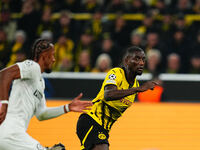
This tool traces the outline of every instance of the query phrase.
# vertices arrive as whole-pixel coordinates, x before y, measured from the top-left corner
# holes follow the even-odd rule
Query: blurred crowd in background
[[[156,74],[163,73],[200,73],[200,19],[192,21],[186,19],[186,15],[200,15],[200,0],[56,0],[0,0],[0,69],[6,67],[30,57],[31,51],[31,45],[36,38],[44,38],[50,40],[55,44],[56,58],[57,60],[53,69],[55,71],[90,72],[107,72],[110,68],[115,67],[120,65],[122,53],[128,47],[133,45],[141,47],[145,50],[147,58],[147,64],[144,72]],[[87,13],[90,17],[85,19],[82,17]],[[109,14],[114,15],[114,17],[109,17]],[[73,16],[77,13],[76,18]]]

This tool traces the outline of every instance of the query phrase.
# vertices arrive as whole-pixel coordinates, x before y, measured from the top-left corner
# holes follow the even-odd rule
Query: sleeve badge
[[[116,79],[116,75],[114,74],[110,74],[109,77],[110,80],[115,80]]]

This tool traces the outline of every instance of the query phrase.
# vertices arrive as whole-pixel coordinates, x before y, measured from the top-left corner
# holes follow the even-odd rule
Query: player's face
[[[47,73],[50,73],[52,70],[53,65],[55,61],[55,52],[53,44],[51,44],[51,49],[47,51],[47,53],[45,57],[45,70],[43,70]]]
[[[129,56],[127,65],[128,65],[130,71],[136,75],[141,75],[143,72],[144,67],[145,63],[145,58],[146,60],[145,53],[142,51],[135,51],[133,55]]]

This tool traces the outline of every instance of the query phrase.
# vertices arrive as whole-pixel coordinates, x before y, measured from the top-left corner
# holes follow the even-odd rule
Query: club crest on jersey
[[[106,139],[106,135],[101,132],[98,134],[98,138],[102,140],[105,140]]]
[[[116,79],[116,75],[114,74],[110,74],[109,77],[110,80],[115,80]]]
[[[29,66],[33,65],[33,61],[29,60],[26,60],[25,62],[26,66],[31,67]]]

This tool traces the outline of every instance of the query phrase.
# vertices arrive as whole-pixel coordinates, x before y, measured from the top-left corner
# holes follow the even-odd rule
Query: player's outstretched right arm
[[[118,90],[116,85],[112,84],[106,86],[104,92],[104,97],[107,101],[120,99],[125,97],[139,92],[143,92],[150,89],[153,90],[155,86],[156,84],[157,86],[157,83],[153,81],[149,81],[145,83],[141,86],[140,87],[132,88],[124,90]]]
[[[143,92],[150,89],[153,90],[156,85],[158,85],[158,83],[154,81],[149,81],[147,82],[146,82],[142,85],[139,87],[138,88],[138,92]]]
[[[17,65],[13,65],[13,66],[6,68],[0,71],[0,90],[1,88],[0,97],[0,102],[1,100],[3,104],[2,105],[0,111],[0,124],[4,121],[7,111],[8,104],[7,103],[9,95],[9,91],[12,81],[16,79],[20,78],[20,71],[18,66]]]
[[[46,106],[46,102],[43,98],[43,100],[40,106],[36,112],[36,117],[41,121],[54,118],[59,117],[59,116],[69,112],[85,112],[83,111],[91,109],[92,103],[91,101],[82,101],[80,100],[83,94],[81,93],[76,97],[74,98],[70,104],[62,105],[63,106],[52,107],[48,107]]]

